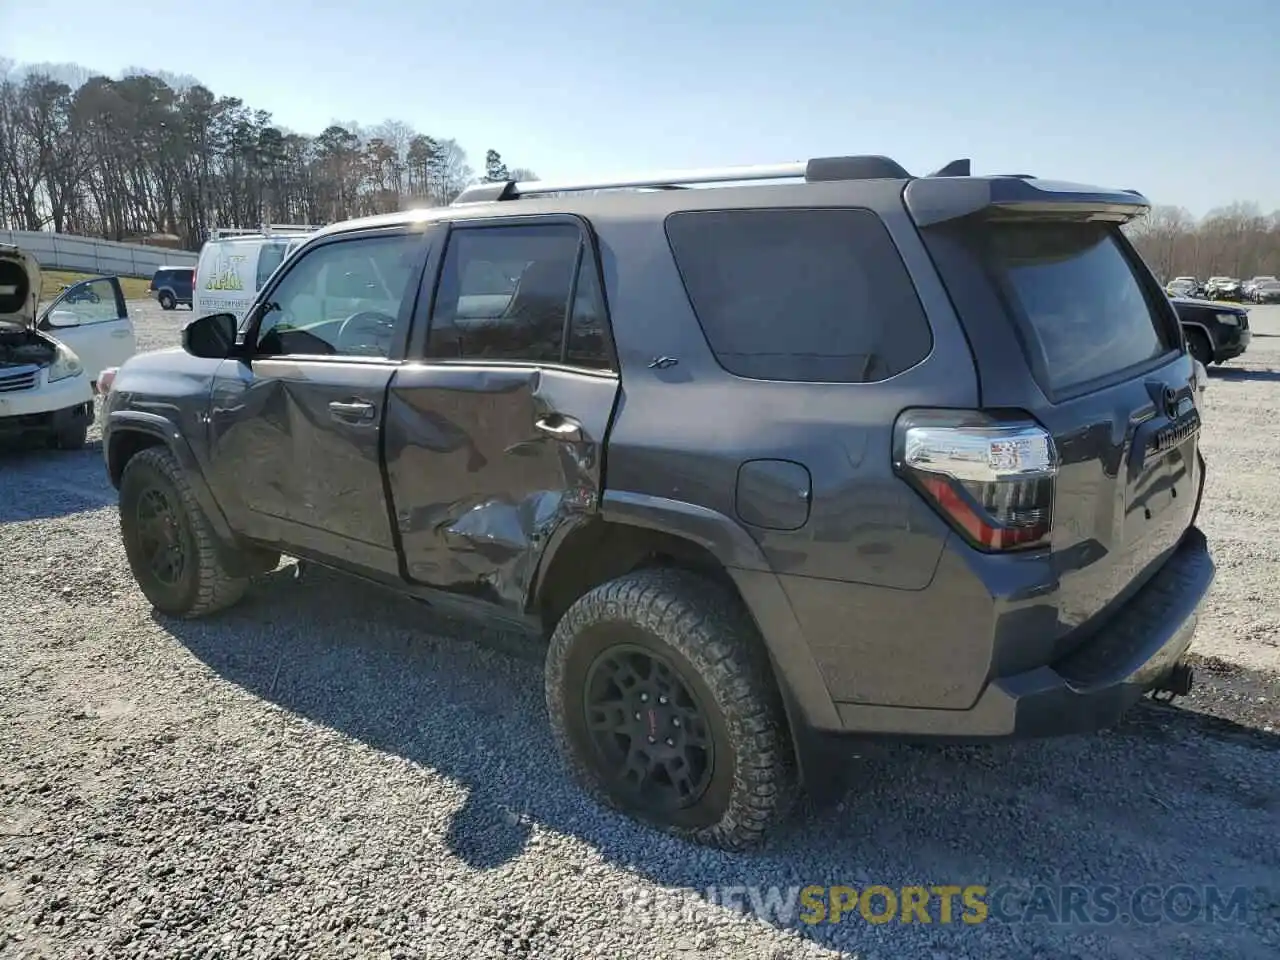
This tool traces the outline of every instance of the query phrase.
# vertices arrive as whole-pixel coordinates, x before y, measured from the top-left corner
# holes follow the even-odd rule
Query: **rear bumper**
[[[1215,576],[1215,568],[1203,533],[1193,526],[1159,571],[1086,644],[1057,662],[993,680],[971,708],[963,710],[908,709],[848,704],[836,705],[846,733],[968,740],[1014,739],[1089,732],[1115,724],[1140,697],[1167,675],[1182,658],[1191,644],[1202,604]]]
[[[174,298],[176,303],[186,305],[190,305],[193,300],[193,293],[185,295],[178,291],[171,290],[167,288],[163,288],[159,290],[148,290],[148,296],[155,301],[159,301],[163,293],[167,293]]]

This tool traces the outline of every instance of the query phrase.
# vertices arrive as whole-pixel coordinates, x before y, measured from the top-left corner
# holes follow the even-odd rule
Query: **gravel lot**
[[[96,441],[85,453],[0,452],[0,957],[426,957],[989,958],[1275,958],[1280,945],[1280,606],[1274,594],[1280,563],[1280,307],[1252,312],[1256,340],[1246,358],[1211,377],[1204,444],[1211,471],[1203,520],[1221,569],[1198,639],[1200,689],[1177,707],[1142,705],[1122,727],[1097,736],[988,748],[881,747],[850,760],[851,790],[840,806],[806,812],[762,854],[734,857],[670,843],[584,802],[566,780],[546,738],[538,652],[437,618],[423,607],[322,571],[295,585],[286,566],[261,581],[243,606],[210,622],[172,623],[154,614],[132,583],[118,538],[117,514]],[[724,888],[809,885],[1009,885],[1026,904],[1037,885],[1116,885],[1121,903],[1144,884],[1248,887],[1245,917],[1225,922],[1087,924],[1083,921],[965,924],[869,923],[855,913],[840,923],[810,926],[782,915],[748,915],[725,904]],[[171,344],[188,314],[132,304],[142,350]]]

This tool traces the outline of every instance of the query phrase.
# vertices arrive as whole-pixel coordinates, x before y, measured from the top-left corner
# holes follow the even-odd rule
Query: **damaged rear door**
[[[577,523],[597,510],[602,481],[602,454],[619,384],[607,322],[596,248],[588,223],[574,216],[473,220],[452,224],[433,296],[418,296],[420,306],[430,302],[429,323],[416,323],[408,361],[395,372],[388,393],[385,429],[387,471],[406,578],[415,583],[498,606],[518,617],[543,546],[560,525]]]

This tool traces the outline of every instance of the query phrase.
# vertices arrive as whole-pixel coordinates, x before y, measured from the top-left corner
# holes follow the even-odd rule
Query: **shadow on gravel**
[[[439,618],[421,604],[317,568],[297,585],[286,566],[262,579],[244,604],[210,621],[176,622],[156,615],[156,621],[220,676],[297,715],[449,777],[468,788],[468,798],[451,822],[446,841],[452,853],[476,869],[498,868],[524,853],[535,826],[582,838],[608,860],[700,902],[710,885],[801,887],[810,884],[944,884],[1071,881],[1072,864],[1121,862],[1118,857],[1142,856],[1149,870],[1175,877],[1204,866],[1183,860],[1226,842],[1182,822],[1200,817],[1201,803],[1229,804],[1233,824],[1250,833],[1251,847],[1228,857],[1241,870],[1276,868],[1275,855],[1258,850],[1280,811],[1274,779],[1225,786],[1209,761],[1224,739],[1258,750],[1258,765],[1280,762],[1280,736],[1187,710],[1143,704],[1121,728],[1096,736],[981,748],[893,746],[861,751],[852,745],[847,763],[853,790],[845,802],[827,809],[804,809],[762,852],[738,856],[699,849],[653,833],[596,807],[571,784],[546,735],[539,644]],[[1236,671],[1209,680],[1229,687],[1243,698],[1275,693],[1275,679]],[[846,938],[838,926],[803,927],[791,913],[770,922],[831,946]],[[1007,926],[1011,955],[1020,955],[1017,927]],[[952,928],[940,943],[962,944],[963,929]],[[1147,938],[1155,932],[1128,930],[1116,934]]]
[[[116,505],[118,496],[107,478],[100,441],[91,441],[81,450],[63,451],[48,448],[45,444],[29,440],[0,443],[0,524],[56,518]]]
[[[1255,370],[1249,369],[1216,367],[1209,370],[1211,378],[1232,381],[1249,381],[1280,382],[1280,371],[1270,370]]]

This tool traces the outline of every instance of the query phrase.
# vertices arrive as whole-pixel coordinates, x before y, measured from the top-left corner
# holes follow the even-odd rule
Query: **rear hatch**
[[[1061,632],[1055,653],[1066,653],[1150,577],[1173,551],[1195,519],[1203,478],[1193,360],[1186,354],[1176,314],[1158,284],[1121,231],[1121,223],[1145,209],[1145,201],[1130,192],[1048,185],[1020,178],[986,183],[986,196],[964,200],[947,216],[946,187],[923,189],[912,212],[965,327],[979,372],[983,409],[1025,412],[1050,434],[1057,458],[1049,532],[1037,555],[1049,551]],[[949,187],[958,201],[971,189],[958,182]]]

